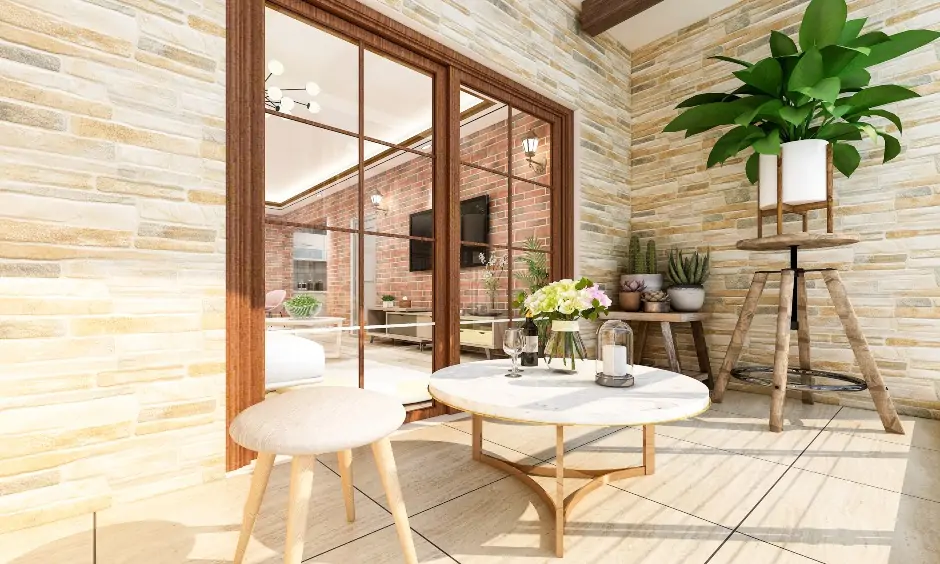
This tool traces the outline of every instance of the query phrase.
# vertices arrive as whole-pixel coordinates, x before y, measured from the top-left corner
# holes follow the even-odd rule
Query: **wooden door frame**
[[[226,429],[237,414],[264,398],[264,231],[265,209],[264,186],[264,152],[265,0],[226,0],[226,182]],[[435,186],[442,182],[451,189],[433,191],[433,208],[447,210],[447,214],[435,213],[435,262],[442,265],[459,253],[459,198],[453,197],[453,187],[459,185],[460,130],[446,117],[459,114],[459,84],[464,83],[488,93],[496,93],[503,101],[551,124],[552,138],[551,161],[558,172],[552,174],[552,278],[570,277],[574,270],[574,112],[354,0],[268,0],[271,4],[332,29],[350,32],[372,48],[408,60],[404,53],[411,52],[447,69],[442,80],[434,80],[434,122],[447,124],[435,137],[433,153],[451,158],[435,157],[434,170]],[[446,311],[433,344],[435,364],[449,365],[460,361],[459,322],[460,281],[458,276],[435,276],[433,306],[435,312]],[[226,437],[226,466],[229,471],[248,465],[255,456]],[[431,408],[409,411],[408,421],[444,413],[445,407],[435,404]]]

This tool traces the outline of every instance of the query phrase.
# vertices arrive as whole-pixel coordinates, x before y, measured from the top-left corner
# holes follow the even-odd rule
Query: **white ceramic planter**
[[[783,203],[790,205],[796,205],[826,200],[828,179],[827,160],[828,141],[811,139],[781,144],[782,151]],[[759,197],[761,209],[771,209],[776,207],[777,199],[777,157],[773,155],[759,155],[760,171]]]
[[[621,288],[625,281],[638,280],[642,280],[645,284],[645,292],[652,291],[658,291],[662,289],[663,283],[663,274],[627,274],[625,275],[621,275]]]
[[[666,291],[670,297],[673,310],[680,312],[696,312],[701,310],[704,305],[705,295],[705,289],[701,286],[681,285],[671,287]]]

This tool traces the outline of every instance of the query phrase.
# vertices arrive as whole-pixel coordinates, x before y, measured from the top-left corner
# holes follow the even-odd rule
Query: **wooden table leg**
[[[655,425],[643,425],[643,463],[645,475],[652,475],[655,471]]]
[[[707,375],[706,384],[709,389],[714,389],[714,380],[708,353],[707,344],[705,337],[704,328],[701,321],[693,321],[691,324],[692,334],[698,360],[699,370]]]
[[[385,491],[388,504],[393,516],[400,544],[404,555],[404,559],[407,564],[417,564],[417,557],[406,509],[401,492],[399,480],[390,440],[386,437],[372,444],[372,449],[382,484]]]
[[[355,522],[354,488],[353,481],[352,456],[352,450],[344,450],[337,453],[343,495],[346,512],[347,522]]]
[[[788,269],[781,272],[776,337],[776,344],[774,361],[773,384],[770,417],[770,431],[780,433],[783,429],[783,413],[786,395],[791,327],[792,302],[795,277],[795,271]]]
[[[798,308],[797,312],[798,328],[798,339],[800,368],[804,370],[811,370],[811,353],[810,328],[808,318],[807,305],[808,295],[806,285],[806,277],[804,271],[798,271],[796,280],[797,288]],[[809,405],[814,405],[813,391],[802,391],[802,403]],[[801,383],[805,385],[813,385],[813,377],[805,374],[801,379]]]
[[[316,457],[311,455],[309,456],[294,456],[291,464],[288,509],[285,553],[284,564],[298,564],[302,563],[309,503],[312,492],[314,468]]]
[[[904,430],[899,419],[896,409],[879,371],[860,326],[858,319],[850,302],[838,271],[823,271],[823,276],[837,312],[840,318],[862,374],[868,384],[869,390],[886,432],[904,434]]]
[[[637,332],[636,347],[635,356],[633,360],[635,364],[642,364],[646,344],[648,328],[648,322],[638,321],[636,322]]]
[[[752,321],[757,309],[759,301],[767,280],[768,274],[763,272],[758,272],[754,276],[736,325],[729,345],[712,392],[712,402],[721,403],[730,378],[730,373],[739,358]]]
[[[565,473],[564,464],[564,427],[560,425],[556,427],[556,456],[555,460],[556,474],[555,515],[555,548],[556,556],[560,558],[564,556],[565,511],[564,502],[565,498],[564,483],[564,477]]]
[[[472,458],[476,461],[480,461],[482,452],[482,435],[483,419],[481,415],[472,414]]]
[[[244,509],[241,530],[234,558],[234,564],[243,564],[245,554],[262,502],[263,498],[275,460],[275,454],[261,452],[258,456],[253,473],[248,497]]]
[[[668,358],[670,370],[677,373],[681,373],[681,367],[679,358],[672,329],[670,322],[660,322],[664,345],[664,347]]]

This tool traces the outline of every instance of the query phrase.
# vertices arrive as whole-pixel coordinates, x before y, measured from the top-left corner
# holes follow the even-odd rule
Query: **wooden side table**
[[[704,333],[703,322],[709,315],[703,312],[685,313],[676,312],[664,313],[610,311],[604,319],[631,321],[635,323],[636,337],[636,357],[633,362],[641,365],[646,343],[649,323],[659,323],[669,364],[669,370],[678,373],[682,373],[681,366],[672,327],[672,323],[690,323],[700,371],[706,375],[705,385],[710,389],[714,387],[714,382]]]

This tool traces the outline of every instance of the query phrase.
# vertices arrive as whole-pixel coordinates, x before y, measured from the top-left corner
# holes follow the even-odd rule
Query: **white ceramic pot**
[[[827,160],[828,141],[811,139],[781,144],[782,153],[783,203],[790,205],[796,205],[826,200],[828,179]],[[777,199],[777,157],[773,155],[760,155],[759,196],[761,209],[771,209],[776,207]]]
[[[777,168],[778,156],[774,155],[764,155],[762,153],[759,157],[759,196],[761,209],[771,209],[776,207],[777,195],[777,183],[778,177]]]
[[[645,285],[644,291],[658,291],[662,289],[663,285],[663,274],[627,274],[625,275],[621,275],[620,282],[621,280],[621,288],[625,282],[633,280],[642,280]]]
[[[672,309],[679,312],[696,312],[701,310],[704,305],[705,295],[704,287],[697,285],[678,285],[668,288],[667,293],[671,299]]]

